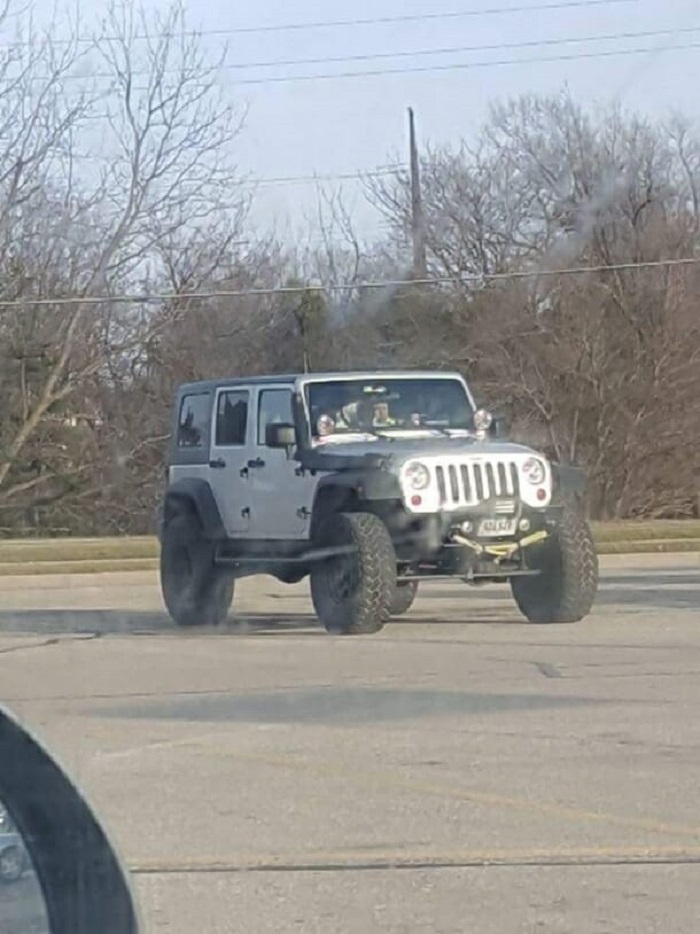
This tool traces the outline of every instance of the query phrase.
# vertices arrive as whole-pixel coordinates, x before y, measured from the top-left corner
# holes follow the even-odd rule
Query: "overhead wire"
[[[662,49],[649,46],[603,50],[521,58],[508,58],[384,69],[368,69],[296,75],[286,75],[236,79],[236,86],[246,86],[284,84],[370,77],[391,76],[426,73],[443,73],[517,65],[531,65],[601,59],[650,54],[662,54],[669,51],[690,50],[700,48],[700,41],[665,45]],[[109,113],[81,116],[81,120],[105,119],[114,115]],[[150,87],[134,85],[132,91],[148,91]],[[190,87],[205,86],[205,83],[192,81]],[[83,80],[92,80],[92,76],[84,75]],[[46,76],[45,80],[51,80],[50,76]]]
[[[316,175],[309,174],[305,175],[254,178],[249,180],[243,179],[241,184],[247,187],[283,184],[310,183],[332,181],[357,180],[361,181],[367,178],[377,178],[393,176],[395,173],[406,169],[405,165],[398,164],[364,171],[350,172],[342,172],[330,174]]]
[[[290,59],[273,59],[254,62],[226,62],[211,68],[212,74],[219,71],[246,71],[264,68],[287,67],[378,61],[383,60],[535,48],[547,48],[598,42],[607,42],[695,34],[700,32],[699,26],[606,33],[483,44],[367,53],[340,56]],[[509,64],[510,62],[486,61],[482,62],[451,63],[374,71],[355,70],[351,72],[311,75],[282,75],[238,80],[243,84],[301,80],[311,80],[319,78],[405,73],[409,71],[434,71],[486,66],[490,64]],[[94,71],[81,74],[69,72],[60,76],[60,81],[113,80],[116,74],[108,71]],[[599,54],[623,54],[628,51],[643,52],[649,50],[619,49],[587,53],[574,53],[571,57],[587,57]],[[155,72],[136,68],[129,73],[129,79],[151,77]],[[183,77],[185,72],[184,68],[167,68],[158,71],[158,75],[172,75]],[[35,81],[51,81],[52,74],[32,76]],[[539,59],[518,59],[515,63],[534,61]]]
[[[86,295],[59,296],[38,298],[0,299],[0,307],[10,308],[14,307],[80,304],[96,305],[117,303],[140,304],[159,302],[299,294],[311,291],[347,292],[415,286],[447,285],[520,280],[544,277],[573,276],[600,273],[681,267],[700,266],[700,257],[679,258],[600,265],[586,265],[574,267],[512,271],[507,273],[480,273],[418,278],[389,279],[350,283],[250,288],[204,290],[178,293],[174,292],[92,296]]]
[[[537,57],[463,62],[420,66],[300,75],[285,75],[243,79],[237,82],[245,85],[325,80],[331,79],[464,70],[468,69],[567,61],[656,53],[658,48],[636,47]],[[286,60],[232,64],[224,67],[236,69],[357,61],[420,55],[451,54],[468,51],[485,51],[599,41],[616,41],[622,39],[674,35],[698,32],[700,27],[680,28],[526,41],[522,42],[425,50],[414,52],[404,51],[329,58]],[[248,27],[193,33],[197,35],[232,34],[237,32],[274,31],[396,22],[567,8],[603,6],[619,3],[632,3],[640,0],[565,0],[561,2],[538,4],[532,6],[483,8],[479,10],[407,15],[367,19],[326,21],[314,23],[282,24],[266,27]],[[656,266],[695,265],[699,260],[690,259],[594,267],[582,267],[564,270],[542,270],[486,276],[478,275],[457,280],[453,278],[387,281],[363,283],[362,288],[382,288],[401,285],[453,283],[457,281],[490,281],[547,275],[570,275],[609,270],[652,268]],[[351,179],[390,174],[394,168],[363,173],[341,173],[325,176],[290,176],[248,181],[248,185],[287,184],[296,182]],[[183,296],[161,294],[156,296],[94,297],[88,299],[81,297],[30,299],[17,300],[19,304],[65,304],[77,301],[103,302],[124,301],[135,302],[168,300]],[[187,297],[228,297],[284,293],[294,289],[278,287],[273,289],[238,290],[188,294]],[[700,49],[700,41],[665,46],[663,51]],[[332,286],[334,290],[359,287]],[[0,305],[6,307],[13,303],[0,300]],[[305,291],[306,287],[301,287],[295,291]],[[96,115],[91,119],[104,119]]]
[[[643,0],[551,0],[543,3],[492,6],[466,10],[453,10],[400,14],[384,16],[312,21],[302,21],[225,27],[213,29],[200,29],[135,33],[128,37],[129,41],[149,41],[179,37],[226,37],[244,34],[260,34],[282,32],[296,32],[309,30],[389,25],[405,23],[481,18],[481,17],[571,9],[597,8],[627,4],[639,4]],[[94,41],[92,37],[78,37],[56,40],[63,44],[70,44],[74,42],[87,43]],[[117,35],[105,35],[101,37],[104,41],[121,41],[122,37]]]
[[[372,169],[332,173],[279,176],[243,177],[235,182],[236,187],[249,188],[281,185],[308,184],[343,181],[364,181],[368,179],[393,177],[399,172],[406,171],[406,165],[398,163],[394,165]],[[115,157],[101,153],[79,152],[67,153],[71,159],[114,163]]]
[[[356,54],[340,56],[292,59],[274,59],[254,62],[226,63],[220,67],[226,70],[249,70],[261,68],[284,67],[293,67],[301,65],[323,65],[347,62],[362,62],[400,58],[445,55],[479,52],[509,50],[521,48],[546,47],[592,42],[659,37],[700,32],[699,26],[660,29],[579,36],[528,40],[513,42],[418,49]]]
[[[605,50],[524,58],[510,58],[435,65],[415,66],[386,69],[373,69],[298,75],[289,75],[239,79],[237,85],[260,85],[284,83],[307,82],[368,77],[459,71],[515,65],[525,65],[595,59],[644,54],[658,51],[657,48],[647,46],[624,49]],[[700,48],[700,42],[666,45],[662,51],[685,50]]]

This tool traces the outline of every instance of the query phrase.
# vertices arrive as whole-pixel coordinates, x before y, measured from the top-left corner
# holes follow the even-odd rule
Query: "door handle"
[[[222,469],[226,467],[226,462],[223,458],[219,457],[220,458],[214,459],[209,461],[209,467],[213,469]]]
[[[258,457],[258,458],[248,461],[247,465],[249,469],[261,468],[265,466],[265,461]]]

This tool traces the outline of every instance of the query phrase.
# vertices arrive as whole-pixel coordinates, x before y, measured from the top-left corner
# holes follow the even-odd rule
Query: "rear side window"
[[[178,427],[178,448],[198,448],[203,446],[211,402],[209,394],[184,395],[181,403]]]
[[[249,406],[249,395],[247,391],[238,390],[221,392],[218,398],[217,411],[216,432],[215,437],[217,446],[243,446],[246,441],[246,434]]]

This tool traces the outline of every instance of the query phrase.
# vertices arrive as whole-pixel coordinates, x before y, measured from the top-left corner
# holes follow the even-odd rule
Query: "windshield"
[[[305,390],[313,440],[318,441],[355,433],[382,433],[403,430],[435,429],[444,431],[467,430],[472,427],[473,409],[463,383],[454,377],[436,378],[389,378],[378,377],[348,380],[338,379],[308,383]]]

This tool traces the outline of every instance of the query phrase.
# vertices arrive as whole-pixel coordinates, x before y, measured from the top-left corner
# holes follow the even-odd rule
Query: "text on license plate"
[[[488,518],[481,521],[478,530],[480,536],[488,537],[507,536],[515,534],[517,527],[517,519],[501,517],[499,518]]]

